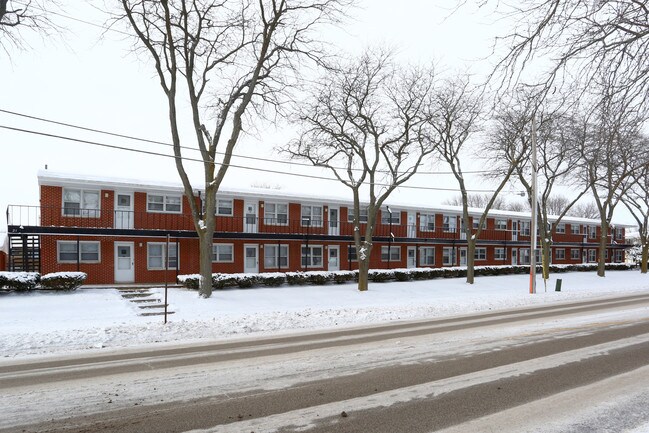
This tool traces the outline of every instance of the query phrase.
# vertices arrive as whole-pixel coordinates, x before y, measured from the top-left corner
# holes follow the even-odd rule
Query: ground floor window
[[[564,260],[565,258],[565,249],[561,248],[559,249],[555,249],[555,259],[558,260]]]
[[[506,252],[505,248],[495,248],[494,251],[494,259],[499,261],[506,260]]]
[[[451,266],[455,265],[456,260],[455,259],[455,248],[453,247],[443,247],[443,258],[442,256],[444,266]]]
[[[232,263],[234,260],[234,253],[233,244],[213,244],[212,251],[212,262],[221,263]]]
[[[387,262],[389,256],[389,261],[401,261],[401,248],[398,246],[390,246],[392,247],[385,246],[381,246],[381,261]]]
[[[589,249],[588,252],[588,261],[591,262],[596,262],[596,256],[597,250],[595,249]]]
[[[100,242],[96,241],[57,241],[57,257],[59,263],[75,263],[79,262],[84,263],[100,263]]]
[[[321,245],[313,246],[307,246],[309,247],[303,245],[301,250],[302,258],[301,256],[302,267],[323,267],[323,248]]]
[[[571,252],[571,259],[574,260],[579,260],[581,256],[580,250],[574,248],[570,250]]]
[[[486,248],[481,248],[476,248],[475,251],[474,256],[475,260],[486,260]]]
[[[527,265],[531,264],[530,263],[530,249],[519,249],[520,260],[520,264]]]
[[[288,245],[279,245],[266,244],[264,247],[264,268],[288,268]]]
[[[348,260],[355,261],[357,261],[357,256],[356,247],[354,246],[349,246],[348,249]]]
[[[165,269],[165,263],[167,263],[167,243],[151,242],[147,244],[147,264],[149,270],[154,270]],[[168,269],[178,269],[178,262],[177,245],[174,243],[169,243],[168,265]]]
[[[435,247],[420,247],[420,253],[419,264],[422,266],[431,266],[435,264]]]
[[[622,250],[616,250],[615,253],[614,257],[615,262],[619,263],[624,261],[624,251]]]

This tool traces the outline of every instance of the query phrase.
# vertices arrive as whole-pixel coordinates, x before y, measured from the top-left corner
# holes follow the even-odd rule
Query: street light
[[[393,235],[392,234],[392,212],[389,206],[387,206],[387,210],[389,214],[389,230],[388,251],[388,269],[391,269],[391,244]]]

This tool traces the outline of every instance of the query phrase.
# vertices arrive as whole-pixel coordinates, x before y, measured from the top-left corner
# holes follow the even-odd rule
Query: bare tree
[[[583,89],[587,89],[599,77],[613,75],[620,77],[615,91],[629,91],[646,99],[649,92],[649,9],[645,0],[531,0],[523,2],[503,2],[493,0],[497,10],[509,18],[516,28],[497,41],[505,45],[506,55],[497,65],[493,75],[503,74],[503,85],[514,85],[521,77],[523,71],[543,65],[549,65],[544,74],[533,78],[546,92],[562,82],[565,77],[580,76],[583,80]],[[480,0],[480,4],[485,5],[490,0]]]
[[[597,205],[594,201],[590,201],[585,203],[578,203],[570,209],[567,215],[589,219],[595,219],[599,218],[599,211]]]
[[[483,193],[481,194],[468,194],[467,198],[467,202],[469,207],[476,208],[480,209],[486,207],[490,201],[492,197],[489,193]],[[504,210],[508,209],[508,205],[504,199],[498,196],[492,205],[492,209],[497,209]],[[444,201],[445,204],[456,206],[462,206],[463,204],[462,196],[459,195]]]
[[[125,20],[136,37],[135,48],[150,55],[167,102],[171,133],[177,171],[180,176],[199,238],[201,283],[199,292],[202,297],[211,297],[212,247],[215,225],[216,194],[229,167],[233,150],[251,113],[260,114],[268,107],[278,107],[297,75],[297,62],[306,58],[317,61],[323,57],[323,49],[313,38],[319,24],[336,20],[349,2],[345,0],[241,0],[225,1],[203,0],[121,0],[123,14],[120,18]],[[186,141],[199,150],[203,161],[204,197],[203,208],[196,200],[181,153],[181,123],[189,123],[192,132]],[[224,156],[217,161],[217,147]],[[185,103],[189,110],[182,110]]]
[[[47,8],[57,7],[57,2],[43,2],[36,0],[17,1],[13,0],[0,0],[0,46],[8,54],[11,46],[23,49],[26,45],[22,32],[34,32],[46,36],[59,31],[57,27],[51,20]]]
[[[641,273],[646,274],[648,270],[649,248],[649,162],[640,167],[640,169],[631,175],[631,186],[626,195],[620,197],[623,203],[631,213],[638,224],[638,233],[640,242],[641,256]],[[649,146],[649,140],[645,135],[644,140],[644,147]]]
[[[426,133],[424,119],[433,82],[433,70],[421,68],[402,68],[394,64],[390,54],[381,49],[367,52],[356,60],[339,66],[334,73],[326,76],[314,87],[312,96],[299,112],[299,122],[302,128],[301,136],[282,150],[292,157],[306,160],[315,166],[326,168],[344,185],[351,190],[353,197],[353,233],[359,266],[358,290],[365,291],[368,287],[368,271],[373,244],[372,239],[379,209],[392,192],[415,174],[423,158],[434,150]],[[367,221],[361,221],[360,212],[362,206],[367,206]]]
[[[472,93],[468,78],[462,77],[447,81],[441,90],[436,92],[431,108],[430,123],[434,131],[434,140],[436,144],[437,153],[441,160],[448,164],[457,182],[461,193],[462,219],[462,234],[467,240],[467,283],[474,284],[474,267],[476,242],[486,224],[487,215],[498,199],[498,195],[508,182],[521,155],[519,149],[514,145],[509,148],[509,157],[512,162],[511,166],[504,170],[495,170],[493,177],[498,184],[484,206],[477,226],[469,223],[469,197],[461,163],[467,141],[478,128],[478,121],[482,110],[480,98]]]

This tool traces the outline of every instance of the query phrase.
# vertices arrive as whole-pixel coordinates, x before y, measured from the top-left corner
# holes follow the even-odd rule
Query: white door
[[[250,245],[246,244],[244,247],[244,273],[258,273],[259,268],[258,265],[259,261],[258,260],[258,245]]]
[[[134,229],[134,220],[133,193],[125,193],[117,192],[115,196],[114,228],[119,229]]]
[[[331,244],[328,248],[328,271],[340,271],[340,261],[339,246],[331,246]]]
[[[415,268],[417,265],[416,251],[416,247],[414,246],[408,246],[407,249],[407,268]]]
[[[407,226],[408,237],[411,238],[415,238],[417,233],[416,226],[416,213],[414,212],[408,212],[407,217],[407,222],[408,228]]]
[[[518,237],[518,222],[516,221],[512,221],[512,239],[513,241],[517,241]]]
[[[115,242],[115,282],[134,282],[134,242]]]
[[[459,253],[459,265],[462,266],[467,266],[467,248],[460,248]]]
[[[336,236],[340,234],[339,207],[329,207],[329,218],[328,216],[329,224],[329,235]]]
[[[257,207],[257,202],[252,202],[246,201],[244,205],[244,232],[249,233],[257,233],[258,221]]]
[[[513,265],[517,265],[517,250],[514,248],[512,248],[511,255],[511,264]]]

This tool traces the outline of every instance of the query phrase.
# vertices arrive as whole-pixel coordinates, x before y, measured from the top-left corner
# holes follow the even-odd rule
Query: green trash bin
[[[560,292],[561,290],[562,283],[562,279],[557,279],[555,289],[556,292]]]

